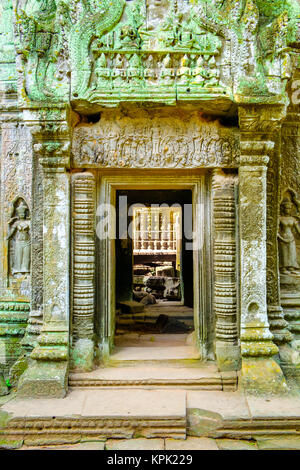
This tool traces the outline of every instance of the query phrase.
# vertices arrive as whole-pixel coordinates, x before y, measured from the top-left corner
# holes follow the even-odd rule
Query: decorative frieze
[[[125,116],[119,113],[113,114],[105,111],[96,125],[80,125],[74,130],[73,139],[73,163],[75,167],[107,168],[182,168],[221,167],[237,167],[239,163],[239,138],[238,129],[234,128],[228,129],[217,122],[207,123],[196,113],[185,114],[185,123],[175,112],[173,117],[139,111],[139,118]]]

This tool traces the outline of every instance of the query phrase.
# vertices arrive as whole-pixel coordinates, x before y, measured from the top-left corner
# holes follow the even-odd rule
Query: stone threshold
[[[181,389],[233,391],[237,389],[238,377],[236,372],[228,372],[220,373],[215,364],[203,364],[199,367],[178,367],[166,366],[162,365],[137,365],[134,367],[109,367],[97,369],[91,372],[79,373],[71,373],[69,377],[69,386],[74,389],[84,387],[95,388],[128,388],[159,389]]]

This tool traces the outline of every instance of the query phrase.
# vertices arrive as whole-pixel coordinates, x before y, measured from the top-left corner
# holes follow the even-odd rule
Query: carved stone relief
[[[14,204],[12,216],[11,220],[9,222],[9,227],[7,239],[9,242],[9,250],[10,272],[11,276],[17,276],[28,275],[30,272],[31,250],[31,234],[30,215],[28,206],[23,198],[18,198]]]
[[[74,130],[73,141],[73,163],[74,167],[147,168],[167,168],[228,167],[236,167],[239,163],[239,136],[238,129],[222,127],[218,122],[206,123],[198,113],[181,117],[174,114],[174,118],[167,116],[161,116],[141,111],[138,118],[125,116],[119,113],[112,114],[104,112],[99,123],[92,125],[81,124]]]
[[[230,2],[197,2],[190,0],[165,0],[161,1],[125,0],[80,1],[76,0],[62,1],[15,0],[15,21],[17,58],[20,75],[20,97],[40,102],[68,102],[70,97],[74,106],[80,108],[91,103],[116,105],[125,101],[171,102],[198,100],[205,97],[234,101],[234,93],[247,96],[257,95],[272,100],[272,96],[283,94],[289,73],[287,64],[290,60],[288,48],[288,38],[294,40],[296,27],[292,20],[299,14],[296,7],[290,8],[288,14],[277,6],[272,14],[273,22],[261,21],[263,3],[254,0]]]
[[[1,230],[3,234],[3,243],[1,244],[2,260],[0,271],[0,287],[7,299],[7,287],[14,290],[19,299],[20,295],[23,301],[29,301],[31,288],[28,273],[28,266],[22,265],[27,274],[16,273],[22,269],[18,261],[16,264],[14,248],[17,238],[19,239],[20,233],[16,226],[20,221],[19,216],[16,212],[17,205],[22,197],[27,206],[25,214],[24,224],[29,222],[29,213],[31,212],[32,152],[31,139],[29,131],[22,123],[12,122],[2,123],[2,133],[1,152],[2,150],[1,175]],[[10,240],[6,239],[16,227],[14,234]],[[8,264],[7,247],[9,248],[9,262]],[[6,284],[9,279],[9,286]]]
[[[279,229],[278,233],[279,247],[279,254],[280,272],[285,275],[292,275],[296,274],[300,275],[300,267],[297,260],[296,238],[296,234],[300,235],[300,219],[299,215],[300,201],[297,200],[294,192],[288,191],[281,202],[280,207]]]

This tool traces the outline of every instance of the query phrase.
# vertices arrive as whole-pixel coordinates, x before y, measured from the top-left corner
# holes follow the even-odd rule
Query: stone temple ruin
[[[294,0],[11,0],[2,0],[0,7],[0,255],[0,377],[3,396],[13,386],[18,398],[64,398],[70,386],[100,385],[93,374],[114,365],[122,367],[130,356],[132,368],[144,360],[180,362],[188,370],[211,365],[216,372],[205,388],[242,389],[251,394],[286,394],[291,386],[300,387],[300,77],[299,3]],[[177,335],[166,356],[160,347],[168,334]],[[153,356],[146,356],[143,349],[152,341]],[[139,347],[140,357],[131,356],[133,346]]]

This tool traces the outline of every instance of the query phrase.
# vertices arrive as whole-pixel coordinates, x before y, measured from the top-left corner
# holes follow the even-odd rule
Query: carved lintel
[[[102,113],[100,122],[92,125],[81,124],[74,129],[73,138],[72,154],[74,167],[83,168],[171,168],[237,167],[239,163],[239,134],[237,128],[232,128],[230,132],[225,127],[219,126],[214,123],[204,123],[196,113],[188,113],[183,120],[176,112],[173,116],[141,111],[138,118],[134,116],[130,117],[117,112],[111,113],[107,111]]]

